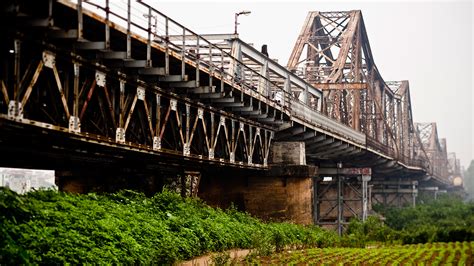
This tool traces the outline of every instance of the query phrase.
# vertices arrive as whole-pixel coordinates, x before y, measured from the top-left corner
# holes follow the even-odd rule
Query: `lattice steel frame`
[[[437,124],[433,122],[429,123],[416,123],[416,128],[419,135],[422,145],[418,149],[422,148],[427,155],[430,163],[430,174],[436,178],[440,180],[445,182],[449,182],[449,165],[447,149],[446,139],[442,138],[439,138],[437,130]]]
[[[345,12],[309,12],[288,62],[288,69],[298,74],[314,87],[323,90],[323,98],[322,109],[328,116],[366,134],[368,146],[373,149],[379,150],[392,157],[408,165],[422,167],[426,156],[422,154],[416,155],[414,147],[417,137],[412,118],[411,105],[408,81],[394,82],[385,82],[381,76],[374,62],[361,12],[356,10]]]
[[[156,86],[152,86],[119,72],[108,69],[104,66],[90,61],[74,53],[58,53],[54,47],[46,47],[26,68],[20,66],[21,56],[20,52],[21,40],[17,39],[15,43],[15,58],[7,68],[15,71],[3,71],[8,74],[0,79],[3,106],[9,106],[1,110],[3,118],[62,131],[67,131],[72,135],[79,135],[89,139],[115,142],[124,148],[145,150],[159,154],[181,155],[185,158],[234,165],[239,167],[266,168],[271,141],[274,132],[254,122],[233,116],[222,111],[207,107],[170,94]],[[48,82],[50,77],[56,82]]]

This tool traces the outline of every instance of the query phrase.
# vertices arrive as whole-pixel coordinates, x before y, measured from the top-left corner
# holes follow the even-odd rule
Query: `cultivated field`
[[[298,251],[288,251],[275,254],[269,257],[261,257],[256,259],[251,263],[278,265],[304,265],[308,264],[313,265],[473,265],[473,255],[474,242],[452,242],[448,243],[434,243],[411,245],[358,248],[336,248],[310,249]]]

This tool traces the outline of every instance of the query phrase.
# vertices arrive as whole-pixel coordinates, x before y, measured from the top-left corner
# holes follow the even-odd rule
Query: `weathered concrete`
[[[297,165],[306,165],[306,161],[305,144],[304,142],[273,142],[270,152],[270,158],[271,164]]]
[[[61,191],[66,191],[76,193],[84,193],[96,191],[107,192],[112,192],[122,189],[133,189],[145,192],[149,195],[161,191],[163,187],[174,190],[184,196],[198,196],[212,206],[226,208],[233,204],[238,208],[266,220],[287,220],[302,224],[311,224],[313,220],[313,184],[312,177],[316,175],[318,169],[314,166],[306,166],[304,144],[300,142],[289,142],[281,143],[277,142],[272,150],[272,158],[276,161],[271,161],[268,171],[252,172],[227,168],[188,172],[184,171],[178,174],[170,175],[159,173],[155,175],[144,175],[114,169],[71,171],[56,171],[56,183]]]
[[[274,142],[270,151],[270,170],[259,175],[250,174],[246,176],[232,174],[220,176],[208,174],[202,176],[198,196],[209,204],[225,208],[233,204],[238,208],[266,220],[288,220],[302,224],[312,224],[312,207],[313,185],[312,178],[318,170],[315,166],[306,166],[304,142]]]
[[[225,208],[233,204],[239,209],[266,220],[288,220],[302,224],[312,224],[312,178],[308,177],[273,177],[267,176],[243,177],[209,177],[203,176],[201,180],[201,185],[198,192],[199,197],[212,206]]]

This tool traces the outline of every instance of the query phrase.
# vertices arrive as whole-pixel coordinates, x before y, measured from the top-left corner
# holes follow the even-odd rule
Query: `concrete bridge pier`
[[[399,178],[401,179],[395,180],[376,179],[372,181],[372,202],[375,204],[381,204],[385,206],[393,206],[397,207],[414,206],[416,205],[416,199],[418,195],[418,181],[411,179],[403,179]]]
[[[313,182],[314,188],[314,223],[326,227],[337,229],[338,233],[342,234],[344,228],[349,222],[351,218],[358,218],[364,220],[367,218],[368,213],[371,209],[371,186],[368,184],[371,179],[371,168],[343,168],[342,163],[338,163],[336,168],[319,168],[318,173]]]
[[[263,219],[280,221],[284,220],[302,224],[313,224],[312,202],[313,188],[312,178],[316,173],[317,167],[306,165],[304,142],[276,142],[271,145],[269,170],[252,172],[235,170],[214,172],[208,171],[202,174],[198,196],[210,205],[225,208],[232,204],[239,209]]]

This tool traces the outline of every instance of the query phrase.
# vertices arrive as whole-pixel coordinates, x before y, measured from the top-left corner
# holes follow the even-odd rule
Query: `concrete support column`
[[[314,166],[305,166],[305,158],[304,143],[296,142],[274,142],[270,152],[269,170],[264,172],[252,173],[231,169],[220,171],[216,173],[203,173],[198,194],[200,198],[210,205],[226,208],[232,204],[239,209],[266,220],[290,221],[301,224],[312,224],[312,195],[313,179],[318,169]]]
[[[306,165],[306,161],[305,144],[304,142],[273,142],[270,151],[270,164],[277,165]]]

